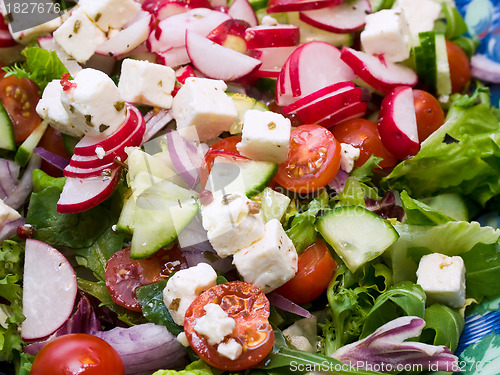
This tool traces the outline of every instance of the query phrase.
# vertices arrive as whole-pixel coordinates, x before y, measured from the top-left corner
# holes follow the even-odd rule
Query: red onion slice
[[[333,180],[328,184],[329,187],[336,191],[337,194],[340,194],[343,190],[345,186],[346,181],[349,176],[349,174],[340,168],[337,174]]]
[[[166,109],[162,109],[157,112],[154,110],[149,111],[144,117],[146,124],[146,130],[143,137],[143,143],[148,141],[156,134],[161,130],[166,127],[166,126],[173,118],[171,111]]]
[[[202,157],[198,154],[198,150],[197,146],[181,137],[177,131],[171,130],[167,130],[167,135],[166,133],[168,151],[173,164],[176,170],[180,176],[190,189],[195,187],[198,181],[199,175],[199,171],[202,161]]]
[[[33,154],[31,157],[27,167],[23,174],[21,179],[15,189],[4,201],[4,203],[17,210],[24,204],[27,198],[32,191],[33,186],[33,182],[32,173],[34,169],[40,168],[41,162],[41,158],[37,154]]]
[[[4,199],[14,191],[17,186],[20,168],[19,164],[13,161],[5,159],[0,159],[0,199]]]
[[[16,234],[17,234],[17,228],[25,224],[26,220],[25,218],[20,218],[13,221],[6,223],[0,231],[0,242],[2,242],[10,238]]]
[[[69,163],[69,159],[60,156],[50,151],[49,151],[42,147],[36,147],[33,151],[37,154],[44,160],[53,166],[61,170],[65,170],[64,169]]]
[[[291,301],[279,294],[275,292],[271,292],[266,295],[272,305],[281,309],[292,313],[305,318],[312,318],[313,316],[309,311]]]

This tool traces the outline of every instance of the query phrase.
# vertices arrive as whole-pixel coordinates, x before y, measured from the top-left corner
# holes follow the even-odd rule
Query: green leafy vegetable
[[[480,300],[484,297],[492,298],[500,295],[500,284],[498,281],[498,276],[500,272],[500,242],[490,244],[481,243],[476,245],[468,252],[461,255],[463,259],[466,270],[466,287],[468,297]]]
[[[185,369],[180,371],[172,370],[160,370],[156,371],[153,375],[217,375],[221,373],[221,371],[211,367],[201,360],[196,361],[191,363],[192,364],[187,365]]]
[[[400,196],[404,210],[406,214],[405,224],[410,225],[430,225],[443,224],[447,222],[452,221],[453,219],[434,209],[423,203],[408,196],[407,191],[402,191]]]
[[[33,178],[33,192],[37,193],[48,187],[56,187],[62,190],[66,181],[66,177],[61,177],[55,178],[49,175],[43,171],[39,169],[35,169],[32,174]]]
[[[435,345],[444,345],[454,352],[457,348],[459,339],[465,323],[462,314],[457,310],[441,304],[434,304],[426,308],[424,317],[426,322],[425,328],[422,333],[422,341]]]
[[[167,283],[167,279],[162,281],[137,288],[136,294],[142,309],[143,315],[151,322],[156,324],[165,326],[172,334],[177,335],[183,331],[183,328],[176,324],[173,320],[163,301],[163,291]]]

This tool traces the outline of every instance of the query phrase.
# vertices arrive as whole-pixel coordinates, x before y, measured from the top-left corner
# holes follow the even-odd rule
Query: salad
[[[78,4],[59,2],[51,21],[30,27],[22,26],[22,12],[7,1],[1,2],[4,21],[0,26],[0,54],[3,65],[0,86],[0,368],[10,374],[93,374],[216,375],[225,373],[286,374],[468,373],[457,352],[465,318],[476,305],[500,297],[496,271],[500,265],[500,231],[494,220],[499,204],[500,111],[490,95],[489,83],[499,83],[495,50],[479,46],[483,58],[471,61],[482,37],[479,26],[471,32],[452,1],[370,0],[143,0],[81,0]]]

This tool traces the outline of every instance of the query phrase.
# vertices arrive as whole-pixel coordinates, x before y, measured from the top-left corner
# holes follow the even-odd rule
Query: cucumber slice
[[[242,160],[231,160],[224,157],[216,157],[206,184],[205,188],[215,194],[220,193],[224,194],[231,193],[245,193],[247,197],[251,197],[261,192],[269,183],[276,173],[278,168],[278,164],[270,162],[257,161],[241,159]]]
[[[118,232],[132,234],[134,229],[134,219],[136,203],[130,188],[125,195],[128,197],[124,199],[124,204],[118,221],[116,225],[116,229]]]
[[[15,160],[20,166],[25,167],[32,154],[34,149],[40,141],[48,126],[48,124],[46,121],[42,121],[38,127],[34,129],[27,139],[20,145],[17,151],[15,156]]]
[[[273,219],[282,220],[286,212],[291,201],[289,197],[274,190],[268,187],[266,187],[258,196],[261,202],[261,211],[265,223]]]
[[[15,142],[12,123],[4,107],[0,101],[0,148],[6,150],[11,151],[15,150]]]
[[[135,209],[133,221],[133,235],[131,245],[131,259],[137,259],[146,258],[160,249],[170,244],[177,239],[178,235],[189,223],[194,217],[198,210],[197,198],[196,193],[180,187],[169,181],[164,180],[156,183],[142,192],[137,198],[135,204]]]
[[[238,116],[238,118],[231,126],[229,130],[231,134],[238,134],[242,132],[243,122],[244,116],[247,110],[254,109],[264,111],[268,110],[267,106],[263,103],[253,98],[243,94],[239,93],[235,93],[227,92],[227,95],[230,96],[235,104]]]
[[[366,209],[360,206],[343,206],[327,212],[318,218],[316,224],[317,229],[323,237],[334,249],[350,270],[354,272],[365,263],[374,259],[380,255],[392,244],[399,238],[399,235],[392,225],[377,215]]]
[[[437,73],[436,80],[436,91],[438,95],[451,95],[451,82],[449,66],[448,58],[447,53],[445,35],[437,33],[435,35],[436,63],[436,69]]]

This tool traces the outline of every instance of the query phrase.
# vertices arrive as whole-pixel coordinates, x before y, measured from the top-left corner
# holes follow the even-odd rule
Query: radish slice
[[[303,11],[323,8],[329,6],[342,4],[346,0],[270,0],[267,9],[267,13],[291,12],[296,11]]]
[[[75,273],[72,267],[65,257],[57,250],[43,242],[31,239],[26,239],[23,285],[23,313],[26,318],[21,325],[21,336],[27,340],[39,339],[49,335],[58,329],[70,316],[73,310],[77,292],[77,281]]]
[[[300,12],[299,16],[302,21],[323,30],[339,33],[348,33],[359,30],[364,27],[366,15],[372,13],[371,5],[369,0],[357,0],[357,1],[339,5],[335,5],[320,9]]]
[[[477,54],[471,57],[471,70],[472,76],[488,82],[495,83],[500,83],[500,63],[494,61],[490,59],[485,55]]]
[[[375,89],[387,95],[393,89],[398,86],[415,86],[418,81],[418,76],[413,70],[405,66],[389,62],[386,62],[382,59],[351,48],[342,48],[341,59],[350,66],[355,73],[364,81]]]
[[[74,149],[74,154],[84,156],[94,156],[96,153],[96,148],[101,147],[106,152],[111,150],[125,141],[130,134],[138,127],[142,116],[137,108],[132,105],[127,105],[127,118],[119,128],[112,133],[105,131],[98,136],[86,135],[77,143]]]
[[[346,91],[350,89],[354,89],[355,87],[354,83],[350,81],[344,82],[339,82],[329,86],[323,88],[311,94],[306,96],[283,108],[283,111],[285,114],[296,113],[296,111],[328,96],[336,93],[340,93]]]
[[[238,52],[232,49],[221,46],[193,32],[188,31],[186,34],[186,45],[188,54],[194,66],[202,73],[208,77],[214,79],[219,79],[227,81],[234,80],[247,76],[258,69],[263,64],[259,60]]]
[[[65,177],[80,178],[85,178],[101,176],[108,175],[114,169],[119,167],[119,165],[113,162],[94,168],[79,168],[69,165],[65,168],[63,172]]]
[[[413,90],[409,87],[400,86],[396,88],[387,95],[382,101],[381,106],[378,123],[378,129],[382,142],[389,152],[393,153],[397,158],[403,159],[416,154],[419,150],[418,134],[413,94]]]
[[[84,211],[96,206],[102,202],[110,196],[114,190],[120,178],[120,174],[121,168],[117,168],[112,170],[109,176],[101,176],[85,178],[67,178],[63,190],[57,203],[57,213],[76,213]]]
[[[258,25],[258,20],[254,10],[253,9],[248,0],[235,0],[229,8],[228,13],[233,19],[237,19],[242,20],[248,22],[249,25],[253,27]]]
[[[211,8],[210,3],[206,0],[146,0],[142,2],[142,9],[154,15],[157,20],[162,20],[168,17],[176,14],[185,12],[191,9],[198,8]]]
[[[104,43],[97,47],[96,53],[99,54],[114,56],[119,56],[131,51],[147,40],[150,32],[150,28],[149,26],[152,20],[152,16],[148,12],[142,11],[140,16],[126,28],[119,31],[104,42]]]
[[[262,64],[254,75],[258,77],[278,78],[278,77],[288,57],[297,49],[296,45],[291,47],[278,47],[258,49],[254,50],[258,52],[258,58],[262,63]]]
[[[190,61],[190,59],[185,46],[175,47],[167,51],[161,52],[156,53],[157,59],[157,63],[165,65],[174,68],[176,68],[182,65],[188,64]]]
[[[270,26],[263,25],[249,28],[245,32],[245,38],[247,42],[247,47],[251,49],[277,47],[287,47],[299,45],[300,35],[299,27],[292,25],[282,25]]]
[[[357,102],[345,107],[323,119],[318,121],[318,124],[327,128],[332,127],[340,123],[356,118],[362,117],[366,114],[367,106],[367,102]]]

